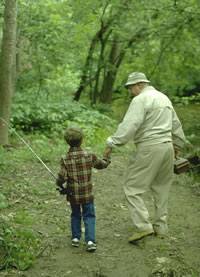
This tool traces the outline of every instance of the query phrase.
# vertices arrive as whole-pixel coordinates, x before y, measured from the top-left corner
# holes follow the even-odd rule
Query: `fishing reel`
[[[68,198],[71,199],[73,195],[71,191],[70,192],[69,188],[66,188],[62,186],[62,187],[57,188],[56,190],[59,191],[60,195],[67,195]]]

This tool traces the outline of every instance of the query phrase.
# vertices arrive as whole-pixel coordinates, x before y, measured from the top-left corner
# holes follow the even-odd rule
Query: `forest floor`
[[[0,271],[0,276],[13,277],[104,277],[138,277],[163,276],[186,277],[200,277],[200,197],[199,184],[195,182],[189,174],[174,175],[174,179],[169,198],[169,238],[162,239],[152,236],[147,237],[134,244],[129,244],[127,240],[134,231],[124,196],[122,187],[124,172],[129,160],[128,151],[124,151],[124,154],[115,152],[112,156],[112,162],[106,170],[94,170],[93,175],[94,190],[95,194],[97,251],[88,254],[83,236],[80,247],[76,248],[71,247],[70,212],[70,206],[66,204],[65,197],[59,195],[55,190],[54,182],[51,177],[40,164],[36,162],[28,163],[12,176],[12,170],[2,178],[9,180],[14,177],[18,188],[16,194],[19,199],[12,208],[8,209],[7,213],[11,213],[17,210],[25,210],[36,219],[32,228],[42,241],[39,254],[35,264],[25,271],[19,271],[15,269]],[[152,218],[153,218],[153,202],[151,194],[147,192],[144,197]],[[47,164],[54,172],[58,172],[59,165],[55,162]],[[20,183],[23,178],[23,185],[23,193],[20,193]]]

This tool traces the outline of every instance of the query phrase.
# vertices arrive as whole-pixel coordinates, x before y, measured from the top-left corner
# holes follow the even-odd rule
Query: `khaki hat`
[[[129,74],[128,79],[125,85],[125,88],[128,88],[128,86],[136,84],[142,82],[150,83],[149,79],[148,81],[144,73],[136,72],[132,72],[134,73]]]

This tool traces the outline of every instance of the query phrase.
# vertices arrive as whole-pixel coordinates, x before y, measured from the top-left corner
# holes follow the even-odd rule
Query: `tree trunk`
[[[92,60],[92,55],[95,48],[96,43],[98,39],[97,33],[93,38],[91,43],[90,46],[84,67],[80,83],[79,87],[75,93],[74,99],[75,101],[79,101],[81,94],[86,84],[87,80],[87,76],[90,64],[91,58]]]
[[[112,32],[112,28],[106,35],[104,39],[102,35],[100,38],[101,46],[101,48],[98,60],[97,66],[97,70],[95,76],[95,83],[92,96],[92,104],[96,104],[98,96],[99,96],[99,88],[100,78],[101,70],[103,69],[104,65],[104,52],[106,44],[107,41],[109,37]]]
[[[90,46],[86,60],[81,79],[80,84],[78,89],[75,93],[74,99],[75,101],[79,101],[81,94],[87,84],[88,78],[88,74],[90,66],[90,64],[92,60],[93,53],[96,45],[99,40],[99,38],[103,36],[104,32],[106,32],[106,31],[110,24],[110,22],[106,24],[101,26],[100,30],[95,34],[91,42]]]
[[[111,103],[112,94],[112,90],[113,86],[116,76],[118,68],[117,69],[117,64],[120,53],[120,46],[119,39],[118,35],[116,35],[113,41],[109,59],[109,65],[110,63],[109,69],[104,79],[102,91],[100,97],[100,101],[103,103]]]
[[[136,41],[142,37],[142,34],[144,30],[140,30],[135,36],[128,41],[126,45],[120,45],[119,39],[118,36],[115,36],[112,46],[109,59],[110,67],[110,69],[105,76],[103,84],[102,89],[100,100],[103,104],[104,103],[110,104],[112,101],[112,96],[113,88],[117,73],[121,63],[122,62],[128,48],[129,49],[132,45],[134,41]]]
[[[111,24],[114,19],[115,18],[110,17],[108,21],[106,22],[103,21],[103,18],[109,5],[110,1],[111,0],[108,0],[103,9],[101,21],[101,26],[99,30],[94,36],[91,42],[90,46],[86,60],[85,65],[83,69],[83,72],[78,90],[75,93],[74,99],[75,101],[79,101],[81,94],[84,89],[90,82],[90,85],[92,80],[91,79],[88,83],[88,78],[90,67],[93,57],[93,53],[95,49],[96,45],[99,41],[99,39],[102,43],[103,37],[103,36]],[[95,97],[96,99],[97,92],[91,92],[91,103],[96,102]],[[98,82],[97,80],[97,86],[95,87],[98,87]],[[104,49],[100,52],[104,51]],[[99,76],[94,76],[97,77]]]
[[[10,118],[11,104],[15,86],[13,80],[14,75],[15,77],[15,71],[14,73],[16,62],[16,29],[17,21],[16,23],[17,13],[17,0],[5,0],[4,23],[2,45],[0,59],[0,117],[9,122]],[[0,123],[0,145],[4,145],[8,144],[8,127],[1,122]]]

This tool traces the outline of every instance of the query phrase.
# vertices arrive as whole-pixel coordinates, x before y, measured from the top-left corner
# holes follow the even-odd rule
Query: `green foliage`
[[[0,170],[3,170],[5,167],[5,159],[0,159]],[[1,156],[4,150],[2,146],[0,146],[0,154]]]
[[[179,105],[187,105],[192,103],[196,103],[198,105],[200,102],[200,93],[197,93],[197,94],[190,96],[185,97],[173,96],[171,99],[173,102]]]
[[[4,209],[8,207],[8,203],[5,195],[1,193],[0,194],[0,210]]]
[[[74,64],[73,59],[73,52],[72,48],[74,45],[71,40],[70,31],[75,23],[70,20],[71,14],[70,8],[65,1],[59,1],[55,0],[49,1],[43,0],[39,1],[24,0],[19,1],[18,16],[18,27],[20,31],[20,53],[20,66],[21,70],[18,76],[17,88],[24,93],[31,89],[36,93],[40,94],[41,91],[47,94],[55,94],[59,88],[59,92],[66,92],[66,89],[72,89],[74,86],[76,73],[72,75],[71,64]]]
[[[63,135],[66,130],[66,128],[73,125],[77,125],[82,128],[90,142],[91,143],[98,143],[101,135],[109,131],[113,128],[116,124],[115,120],[111,119],[110,116],[103,114],[94,109],[88,107],[82,104],[77,103],[70,100],[66,100],[61,102],[47,102],[46,99],[34,99],[34,97],[27,97],[23,99],[20,95],[16,95],[15,101],[14,101],[11,120],[12,124],[17,130],[21,130],[29,133],[33,131],[39,131],[49,137],[52,137],[52,135],[59,136]],[[40,144],[41,143],[44,138],[41,138]],[[108,109],[106,108],[108,114]],[[101,110],[103,109],[101,106]]]
[[[113,90],[119,90],[126,94],[122,87],[128,74],[133,71],[144,71],[156,87],[170,95],[184,95],[185,91],[189,91],[197,88],[200,81],[198,73],[200,69],[199,37],[198,32],[199,28],[198,1],[174,1],[169,0],[163,1],[141,1],[128,1],[125,6],[121,1],[89,0],[85,2],[77,0],[56,1],[58,0],[47,1],[19,0],[18,16],[19,40],[19,67],[17,87],[23,95],[30,91],[36,96],[42,93],[57,98],[61,96],[74,94],[79,84],[91,43],[91,41],[101,26],[109,28],[98,37],[92,53],[89,70],[86,74],[88,79],[84,93],[88,101],[96,79],[97,68],[102,71],[97,90],[101,92],[104,77],[108,71],[113,69],[113,64],[110,63],[109,58],[113,40],[116,35],[120,38],[119,43],[119,56],[126,52],[119,69]],[[132,38],[134,42],[131,46],[126,46]],[[98,67],[99,59],[102,61],[99,69]],[[134,10],[131,9],[134,4]],[[195,52],[195,60],[193,57]]]
[[[31,217],[27,215],[27,213],[23,211],[19,211],[15,216],[11,215],[12,216],[7,216],[1,215],[0,218],[0,246],[1,250],[0,259],[0,269],[6,269],[12,267],[16,268],[19,270],[25,270],[29,268],[35,262],[37,255],[37,251],[39,248],[40,242],[33,232],[29,227],[23,227],[27,225],[29,226],[32,222]]]
[[[142,16],[140,10],[140,17],[137,26],[144,27],[146,35],[136,40],[134,46],[127,51],[126,56],[121,67],[120,68],[116,85],[118,86],[122,83],[124,83],[125,71],[127,76],[127,74],[133,71],[140,71],[145,72],[150,79],[153,85],[170,96],[175,95],[184,95],[185,92],[196,88],[200,82],[199,73],[200,68],[199,51],[199,40],[197,28],[198,24],[198,13],[195,11],[199,10],[199,5],[198,1],[192,1],[192,3],[185,1],[177,2],[177,5],[173,5],[172,1],[145,1],[145,9],[143,9],[144,15]],[[136,25],[133,20],[130,24],[134,27]],[[130,35],[127,28],[126,34]],[[195,59],[192,58],[195,52]],[[129,22],[126,19],[126,24]]]
[[[23,98],[20,94],[16,94],[14,101],[11,120],[11,125],[18,133],[26,141],[42,160],[46,163],[50,162],[54,160],[59,161],[60,157],[67,151],[67,145],[64,139],[64,134],[67,128],[71,126],[78,126],[82,128],[85,136],[83,147],[91,147],[102,156],[102,151],[105,146],[106,139],[116,128],[117,124],[116,120],[111,118],[111,112],[109,107],[105,105],[97,105],[100,112],[95,109],[79,103],[71,101],[70,99],[65,99],[65,101],[47,101],[45,97],[44,98],[40,97],[37,99],[32,96],[26,97]],[[14,148],[5,149],[1,146],[0,151],[0,156],[5,158],[0,160],[0,171],[6,170],[8,168],[14,169],[12,163],[16,163],[26,161],[34,161],[40,163],[30,150],[28,149],[14,132],[10,131],[10,140]]]
[[[198,94],[188,97],[173,97],[172,100],[174,103],[176,111],[181,122],[183,126],[184,131],[189,142],[195,146],[199,146],[200,128],[200,120],[199,122],[200,114],[200,94]]]
[[[100,103],[96,104],[92,106],[93,108],[94,109],[98,111],[99,113],[107,115],[110,117],[112,114],[112,109],[111,105],[103,104],[104,103]]]

